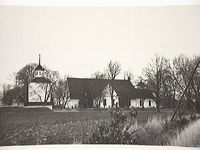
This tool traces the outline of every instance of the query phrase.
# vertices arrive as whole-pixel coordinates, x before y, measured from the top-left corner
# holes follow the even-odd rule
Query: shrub
[[[105,121],[101,121],[96,131],[92,133],[91,137],[89,137],[87,141],[84,141],[84,143],[97,144],[135,144],[136,142],[135,137],[134,139],[134,134],[136,131],[136,129],[132,128],[134,127],[130,128],[133,122],[131,119],[132,118],[133,120],[133,116],[131,116],[131,117],[124,113],[119,110],[115,110],[110,112],[110,118],[112,119]]]

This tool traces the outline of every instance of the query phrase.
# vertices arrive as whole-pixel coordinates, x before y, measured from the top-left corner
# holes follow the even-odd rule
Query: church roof
[[[31,82],[40,83],[51,83],[51,81],[50,80],[43,77],[37,77],[32,80],[31,81]]]
[[[69,85],[70,97],[73,99],[83,99],[85,96],[86,95],[94,98],[100,94],[102,94],[103,91],[108,84],[111,85],[118,95],[118,96],[123,98],[124,96],[128,97],[132,97],[133,92],[132,91],[134,90],[134,86],[132,84],[129,80],[113,80],[101,79],[75,78],[67,78],[68,84]]]
[[[112,80],[102,79],[82,78],[67,78],[68,84],[69,86],[70,98],[75,99],[83,99],[87,96],[95,98],[95,97],[100,96],[105,88],[108,84],[111,85],[116,92],[118,96],[122,99],[139,99],[137,98],[146,99],[152,99],[154,98],[153,93],[151,90],[147,89],[135,88],[129,80]]]
[[[136,99],[140,98],[138,99],[154,99],[153,92],[151,90],[147,89],[144,89],[138,88],[134,90],[134,98]]]

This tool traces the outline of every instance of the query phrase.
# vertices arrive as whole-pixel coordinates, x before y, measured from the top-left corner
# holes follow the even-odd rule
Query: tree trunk
[[[175,100],[176,92],[174,88],[173,100],[172,98],[173,102],[172,100],[172,109],[176,108],[175,107],[175,102],[176,98]]]
[[[114,107],[114,100],[112,95],[111,98],[112,107]]]
[[[159,112],[160,112],[160,102],[159,101],[157,102],[156,111]]]
[[[144,111],[144,100],[146,99],[141,99],[142,103],[142,108]]]
[[[111,102],[112,108],[114,105],[114,101],[113,94],[114,92],[112,88],[111,90]]]
[[[196,100],[195,103],[195,108],[197,113],[200,113],[200,101]]]
[[[156,111],[159,112],[160,112],[160,97],[158,95],[156,98]]]

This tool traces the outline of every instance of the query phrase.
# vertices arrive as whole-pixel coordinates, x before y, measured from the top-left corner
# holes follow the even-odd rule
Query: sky
[[[142,75],[142,69],[147,66],[155,54],[163,55],[171,59],[181,54],[191,57],[195,55],[200,55],[200,6],[175,6],[123,7],[65,7],[23,6],[4,6],[0,5],[0,12],[0,85],[4,83],[10,82],[9,75],[17,71],[29,63],[38,63],[38,54],[41,54],[41,63],[51,69],[56,70],[62,75],[70,75],[74,77],[90,77],[95,71],[104,71],[107,65],[110,60],[117,61],[121,64],[122,71],[119,78],[123,78],[123,72],[127,70],[132,72],[135,77]]]

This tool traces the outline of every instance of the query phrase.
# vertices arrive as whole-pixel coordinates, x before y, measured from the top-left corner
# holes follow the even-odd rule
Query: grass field
[[[20,108],[16,107],[10,108],[5,108],[1,107],[0,110],[0,145],[24,145],[47,144],[63,144],[78,143],[82,143],[95,132],[96,132],[98,127],[102,121],[106,122],[106,121],[110,120],[110,114],[109,110],[93,110],[91,109],[81,110],[78,112],[54,112],[48,109],[40,108]],[[172,114],[172,111],[162,111],[161,113],[157,113],[153,111],[139,111],[136,119],[138,124],[143,124],[147,123],[150,118],[166,118]],[[123,110],[125,114],[130,112],[127,110]],[[152,126],[152,122],[151,122],[149,126]],[[157,126],[154,122],[153,126]]]
[[[48,109],[42,108],[20,108],[16,107],[12,108],[7,107],[9,108],[4,107],[6,108],[0,108],[0,121],[1,125],[6,126],[10,124],[44,124],[48,123],[52,124],[57,123],[55,124],[62,123],[60,124],[65,123],[71,122],[82,121],[94,120],[103,119],[109,118],[109,110],[104,110],[106,111],[100,110],[81,110],[78,112],[54,112]],[[172,111],[162,111],[161,113],[157,113],[154,111],[140,111],[138,112],[138,116],[137,118],[139,122],[144,122],[148,120],[148,118],[150,118],[156,116],[160,117],[164,117],[164,118],[172,114]],[[129,112],[125,110],[124,112]]]

